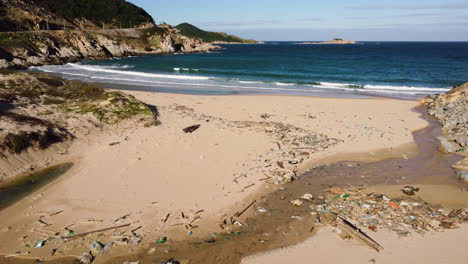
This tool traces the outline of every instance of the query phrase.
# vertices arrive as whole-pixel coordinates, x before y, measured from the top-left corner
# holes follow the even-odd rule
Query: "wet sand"
[[[310,226],[302,224],[308,221],[293,221],[290,215],[303,215],[309,213],[289,206],[289,199],[305,191],[320,193],[324,187],[336,184],[368,185],[415,182],[432,177],[448,184],[457,184],[449,165],[458,157],[440,156],[434,152],[421,151],[418,155],[410,132],[421,128],[427,123],[410,110],[416,102],[382,99],[357,100],[268,96],[207,97],[133,92],[138,99],[160,106],[163,127],[141,130],[131,129],[111,131],[95,139],[77,143],[72,149],[78,164],[70,173],[41,192],[40,197],[34,196],[0,212],[0,216],[15,215],[0,225],[14,225],[16,235],[30,227],[36,216],[31,211],[67,209],[65,214],[52,220],[55,227],[66,226],[74,218],[86,219],[91,217],[104,220],[101,224],[89,223],[76,230],[82,231],[113,223],[117,219],[130,211],[131,215],[122,221],[144,226],[145,242],[138,247],[124,246],[112,253],[128,254],[135,250],[150,247],[157,236],[170,234],[170,242],[159,246],[156,255],[147,256],[143,253],[125,258],[160,260],[170,257],[190,258],[195,264],[197,259],[207,262],[239,263],[242,258],[251,254],[301,242],[309,237]],[[258,179],[265,176],[263,171],[253,169],[266,161],[264,157],[277,146],[274,141],[258,131],[250,129],[232,129],[212,120],[202,124],[202,129],[188,137],[179,132],[182,128],[201,121],[192,115],[175,111],[174,104],[191,108],[195,113],[215,116],[224,120],[261,121],[260,115],[268,113],[274,121],[292,124],[326,134],[345,142],[315,153],[297,169],[299,173],[312,167],[316,168],[296,182],[282,186],[265,184]],[[222,242],[206,243],[209,234],[220,233],[219,223],[227,216],[246,207],[255,198],[259,202],[246,213],[242,233],[223,236]],[[167,213],[196,212],[204,209],[203,221],[191,237],[183,227],[169,226],[181,222],[177,219],[161,224]],[[377,160],[394,157],[381,163],[356,164],[340,163],[316,167],[332,162],[335,155],[340,160],[351,158],[362,161]],[[77,244],[63,254],[79,255],[87,248],[89,241],[106,238],[92,236],[81,245]],[[33,256],[49,256],[50,246],[34,251]],[[430,140],[433,127],[416,137]],[[2,242],[0,248],[7,253],[16,252],[14,245],[10,248]],[[268,215],[254,213],[261,207],[270,208]],[[246,169],[250,172],[245,177],[236,178],[235,174]],[[111,255],[98,258],[96,263],[105,263]],[[113,259],[108,263],[122,263],[121,259]],[[109,142],[120,142],[111,148]],[[417,167],[423,173],[413,173]],[[157,172],[152,180],[150,172]],[[246,188],[253,182],[255,187]],[[394,151],[383,152],[383,148]],[[284,201],[280,196],[288,196]]]

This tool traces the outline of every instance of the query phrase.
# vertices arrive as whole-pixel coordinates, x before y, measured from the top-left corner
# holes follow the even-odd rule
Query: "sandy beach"
[[[298,175],[312,166],[342,158],[353,157],[355,153],[368,153],[360,156],[367,162],[393,156],[402,157],[412,156],[417,152],[411,132],[423,128],[428,124],[412,109],[419,104],[414,101],[386,99],[336,99],[288,96],[201,96],[136,92],[129,92],[139,100],[157,106],[162,124],[156,127],[140,128],[132,121],[78,139],[60,159],[64,162],[74,161],[75,165],[68,173],[31,196],[0,212],[1,229],[0,253],[10,254],[20,251],[26,244],[38,241],[48,232],[56,232],[66,236],[65,226],[77,233],[128,223],[133,224],[122,232],[141,226],[138,230],[144,244],[159,236],[169,236],[173,239],[186,239],[187,223],[194,227],[192,236],[203,236],[214,230],[219,231],[218,223],[228,215],[246,206],[256,196],[276,190],[278,186],[263,180],[277,169],[277,161],[284,161],[285,170],[295,171]],[[333,145],[304,156],[297,164],[289,164],[278,150],[277,140],[262,127],[255,126],[267,121],[290,125],[311,133],[320,133],[332,139]],[[48,256],[52,248],[59,248],[57,256],[79,255],[89,246],[82,240],[64,245],[47,244],[42,248],[31,250],[31,256]],[[181,129],[199,123],[201,128],[190,134],[184,133]],[[238,121],[251,122],[251,126],[234,126]],[[132,252],[131,247],[124,247],[120,253]],[[48,226],[41,224],[37,219],[42,219]],[[386,150],[386,156],[382,156],[382,150]]]

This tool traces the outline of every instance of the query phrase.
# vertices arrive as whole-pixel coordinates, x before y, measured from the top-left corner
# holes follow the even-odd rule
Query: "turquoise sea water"
[[[366,42],[356,45],[301,45],[288,42],[270,42],[263,45],[222,45],[225,49],[212,53],[145,56],[106,60],[86,61],[80,63],[55,66],[44,66],[37,69],[62,75],[67,78],[100,83],[110,83],[115,88],[197,94],[236,94],[243,93],[266,94],[293,94],[323,96],[354,97],[365,95],[379,95],[406,98],[421,97],[428,94],[441,93],[456,85],[468,82],[468,42]]]

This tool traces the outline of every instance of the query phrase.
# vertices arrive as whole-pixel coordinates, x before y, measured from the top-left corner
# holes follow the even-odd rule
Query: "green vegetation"
[[[132,96],[118,92],[110,92],[91,84],[73,81],[67,81],[55,76],[40,74],[24,74],[24,78],[16,78],[0,82],[0,98],[11,104],[19,101],[48,106],[56,106],[64,111],[69,113],[82,114],[93,113],[101,122],[110,124],[138,115],[142,115],[154,118],[152,110],[143,103],[137,100]]]
[[[37,46],[34,42],[29,39],[31,39],[28,33],[0,33],[0,48],[5,48],[5,49],[22,47],[28,50],[31,50],[35,52],[40,52],[39,48]]]
[[[20,153],[32,147],[44,149],[53,144],[67,140],[73,137],[64,126],[58,124],[66,124],[65,120],[69,118],[75,118],[79,115],[87,115],[96,117],[93,123],[113,124],[134,117],[139,117],[145,126],[158,125],[156,107],[147,105],[130,95],[114,91],[108,91],[87,83],[65,80],[58,77],[40,73],[35,74],[17,73],[18,74],[5,75],[4,79],[0,80],[0,104],[10,110],[0,110],[0,122],[6,122],[13,125],[14,129],[0,130],[0,155],[5,152]],[[31,105],[41,106],[36,111],[32,110]]]
[[[213,42],[217,41],[224,42],[230,42],[251,43],[256,43],[256,40],[247,40],[233,35],[229,35],[224,33],[212,32],[205,31],[190,24],[186,23],[182,23],[175,27],[180,30],[181,34],[187,36],[187,37],[198,38],[206,42]]]
[[[35,0],[37,4],[66,19],[71,20],[83,18],[92,21],[95,25],[99,26],[103,23],[108,24],[112,24],[119,27],[135,27],[148,22],[154,23],[153,18],[143,9],[133,4],[123,0]]]
[[[146,37],[150,37],[156,35],[161,36],[169,32],[167,28],[163,28],[158,26],[155,26],[147,29],[145,29],[145,35]]]

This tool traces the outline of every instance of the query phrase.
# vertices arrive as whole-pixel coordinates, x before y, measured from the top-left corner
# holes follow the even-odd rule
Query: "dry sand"
[[[371,235],[386,249],[379,253],[362,246],[354,241],[344,241],[329,227],[321,229],[317,234],[301,244],[267,253],[249,257],[243,260],[241,264],[267,264],[300,263],[341,264],[363,263],[392,264],[396,263],[405,264],[462,264],[466,263],[466,245],[468,234],[468,226],[464,225],[461,229],[449,230],[442,232],[434,232],[423,236],[416,234],[406,237],[399,237],[396,233],[388,231],[382,231]]]
[[[194,230],[194,235],[204,235],[214,227],[214,223],[233,210],[245,206],[255,194],[271,191],[275,186],[259,181],[268,171],[268,167],[279,158],[270,153],[276,147],[276,141],[263,131],[251,128],[238,128],[227,125],[228,121],[265,121],[260,116],[264,114],[272,115],[268,120],[292,125],[339,139],[344,142],[314,154],[296,169],[300,172],[320,160],[329,161],[336,157],[348,157],[358,152],[367,152],[366,160],[382,159],[381,150],[399,149],[388,154],[392,156],[410,156],[416,152],[411,132],[427,125],[412,108],[419,104],[414,101],[383,99],[337,99],[285,96],[199,96],[136,92],[129,92],[144,102],[158,106],[162,126],[143,128],[131,122],[76,140],[62,160],[75,162],[74,168],[58,180],[12,206],[0,212],[0,253],[12,253],[23,250],[25,245],[41,239],[44,235],[30,230],[37,228],[67,234],[63,227],[70,226],[77,233],[124,223],[133,223],[126,231],[142,225],[138,233],[143,236],[143,243],[158,236],[165,236],[172,230],[171,236],[178,238],[187,236],[182,224],[192,223],[201,227]],[[80,254],[88,247],[87,240],[60,248],[57,255]],[[29,249],[33,256],[50,256],[50,251],[57,246],[50,243],[39,249]],[[181,129],[194,124],[201,124],[201,128],[190,135],[183,133]],[[52,225],[45,227],[38,222],[40,215],[45,215],[44,221]],[[47,214],[64,210],[60,214],[49,217]],[[168,222],[163,222],[169,212]],[[122,215],[127,217],[117,221]],[[180,217],[183,211],[186,218]],[[111,146],[112,141],[119,143]]]

